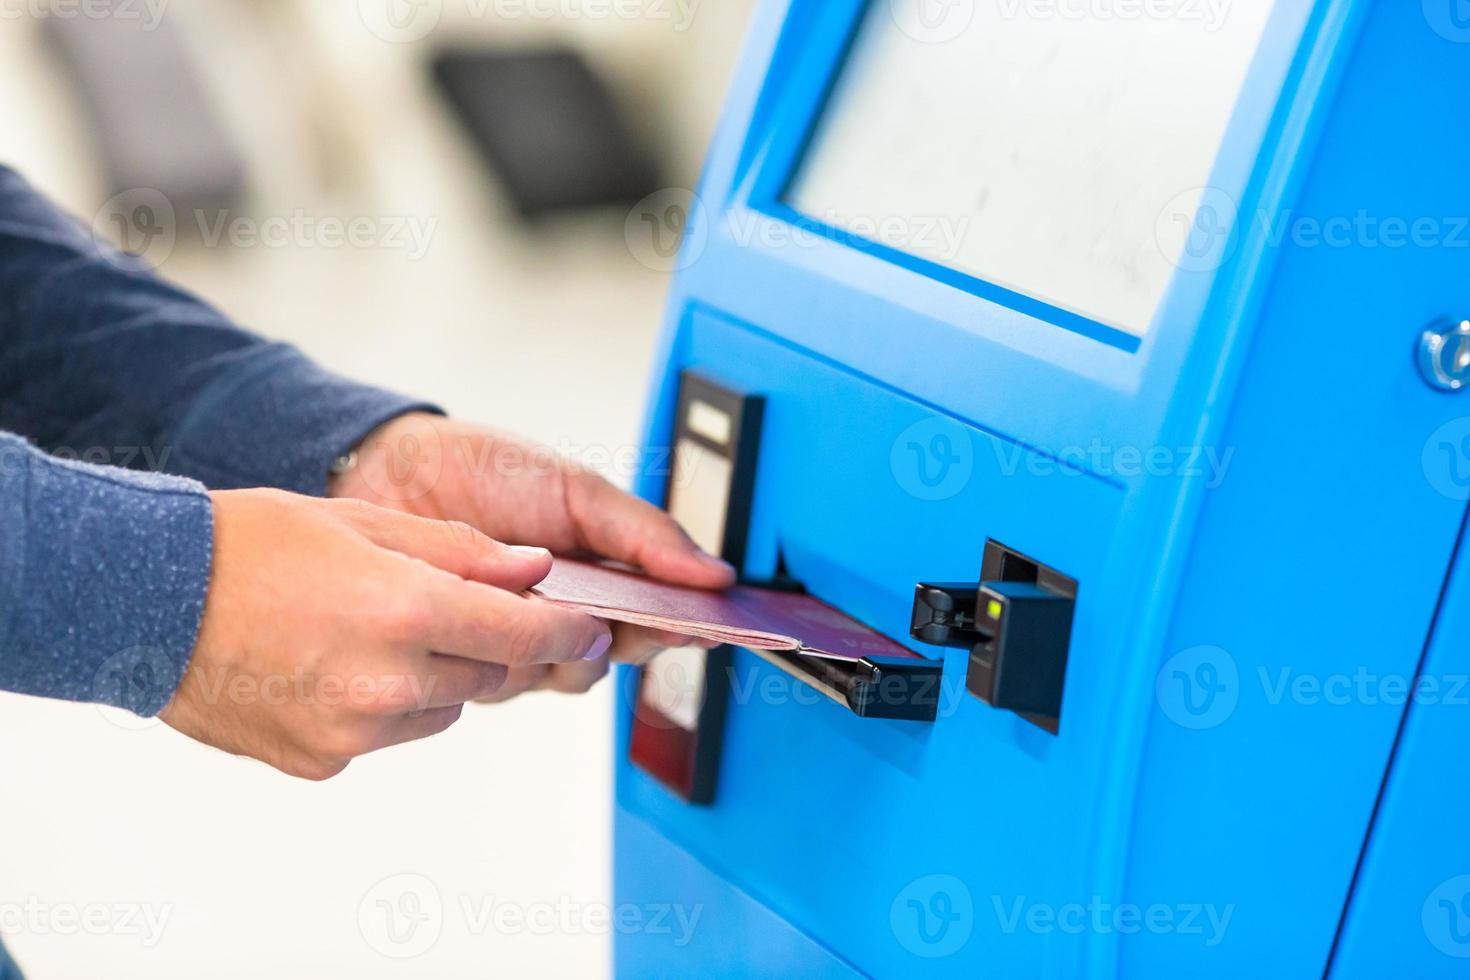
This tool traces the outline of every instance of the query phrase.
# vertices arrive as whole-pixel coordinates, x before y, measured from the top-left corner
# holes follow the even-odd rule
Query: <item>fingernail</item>
[[[734,567],[728,562],[708,553],[700,551],[698,554],[700,561],[709,566],[715,568],[734,574]]]
[[[612,644],[612,636],[610,632],[604,632],[598,638],[584,656],[582,660],[593,661],[600,659],[606,655]]]
[[[519,545],[511,545],[509,550],[529,558],[542,558],[549,557],[550,553],[548,549],[542,547]]]

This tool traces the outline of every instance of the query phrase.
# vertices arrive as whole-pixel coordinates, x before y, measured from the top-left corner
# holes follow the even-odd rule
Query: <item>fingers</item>
[[[559,663],[604,657],[613,639],[606,624],[592,617],[565,609],[540,599],[526,597],[491,586],[440,574],[433,576],[428,585],[429,614],[419,637],[430,651],[517,668],[539,663]]]
[[[556,664],[539,664],[511,669],[504,683],[491,693],[476,699],[481,704],[497,704],[506,702],[531,691],[550,691],[568,694],[580,694],[588,691],[607,675],[611,663],[641,664],[666,648],[694,645],[708,646],[710,641],[696,640],[672,633],[624,624],[613,623],[613,644],[608,656],[591,661],[580,661]]]
[[[597,554],[637,566],[660,579],[701,588],[722,589],[734,584],[735,572],[728,564],[702,551],[666,513],[643,500],[622,492],[600,477],[586,472],[567,473],[567,507],[583,545]]]
[[[341,772],[352,759],[392,746],[437,735],[452,726],[461,716],[464,704],[455,704],[384,716],[356,715],[337,719],[337,723],[325,732],[317,732],[312,739],[297,748],[281,767],[290,774],[312,779],[327,779]]]
[[[417,651],[512,667],[603,657],[612,643],[608,627],[594,618],[519,594],[546,576],[552,559],[546,550],[507,547],[462,524],[425,519],[346,501],[334,501],[346,521],[377,546],[435,567],[400,559],[391,571],[398,583],[394,591],[404,599],[387,612],[388,635]],[[460,689],[471,690],[465,701],[489,694],[496,678],[473,674],[472,668],[438,663],[438,668]]]
[[[551,691],[568,694],[580,694],[588,691],[607,675],[611,663],[641,664],[667,648],[696,645],[708,648],[719,644],[673,633],[624,624],[613,623],[613,644],[608,656],[591,661],[581,661],[557,664],[538,664],[510,670],[507,679],[491,694],[475,699],[481,704],[500,704],[532,691]]]
[[[478,699],[480,704],[501,704],[537,688],[544,676],[556,668],[552,665],[544,664],[536,664],[530,666],[510,669],[505,683],[489,696]]]
[[[429,654],[427,664],[421,674],[421,690],[418,703],[407,707],[414,709],[446,707],[492,697],[504,686],[508,678],[509,669],[503,665],[438,654]]]
[[[610,659],[616,663],[627,664],[640,664],[666,646],[662,632],[623,624],[615,624],[613,628],[614,641],[610,653]]]
[[[591,690],[609,671],[609,659],[604,657],[596,660],[557,664],[539,664],[511,670],[505,684],[488,697],[478,699],[481,704],[497,704],[506,702],[531,691],[549,691],[567,694],[581,694]]]
[[[595,660],[554,665],[542,675],[532,688],[536,690],[545,690],[568,694],[585,694],[609,672],[609,661],[606,657]]]
[[[614,641],[609,658],[616,663],[639,665],[665,648],[698,646],[709,648],[718,645],[712,641],[688,637],[664,630],[657,630],[625,624],[613,624]]]
[[[424,711],[400,716],[381,729],[373,750],[426,738],[442,733],[460,719],[463,709],[463,703],[449,706],[432,708]]]
[[[480,582],[513,592],[522,592],[540,582],[550,572],[552,557],[546,549],[511,546],[500,543],[462,522],[434,520],[401,513],[354,500],[339,500],[331,503],[355,529],[379,546],[419,559],[462,578]]]

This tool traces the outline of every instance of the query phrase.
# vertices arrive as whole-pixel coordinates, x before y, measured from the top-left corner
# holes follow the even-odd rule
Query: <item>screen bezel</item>
[[[1170,417],[1210,398],[1238,361],[1234,352],[1265,299],[1272,271],[1283,250],[1269,239],[1270,223],[1299,196],[1366,7],[1362,0],[1280,0],[1250,69],[1209,182],[1239,202],[1240,213],[1270,218],[1237,225],[1230,239],[1230,258],[1217,268],[1177,271],[1146,336],[1084,332],[1072,318],[1054,316],[1046,304],[984,284],[959,283],[915,258],[797,216],[780,202],[867,7],[864,0],[767,0],[756,15],[741,66],[689,216],[689,231],[669,302],[678,323],[689,324],[694,311],[706,310],[864,377],[971,426],[1043,456],[1099,442],[1112,449],[1156,447]],[[683,330],[666,334],[658,358],[676,358]],[[1124,488],[1133,478],[1102,475],[1104,481]],[[656,403],[671,394],[654,383]]]
[[[940,260],[879,242],[834,225],[802,210],[792,199],[805,169],[816,151],[823,126],[833,112],[838,89],[850,71],[854,47],[865,31],[877,26],[872,22],[887,12],[888,0],[857,4],[853,20],[827,36],[842,43],[824,84],[806,89],[821,95],[805,115],[803,129],[794,141],[777,141],[778,150],[767,158],[753,199],[762,211],[805,230],[870,253],[947,284],[1119,348],[1136,352],[1151,323],[1136,324],[1137,330],[1095,314],[1099,311],[1049,300],[1019,284],[1007,286]],[[927,44],[915,38],[913,49],[921,53]],[[793,113],[798,121],[803,114]]]
[[[796,210],[786,201],[805,161],[871,6],[889,0],[833,0],[815,16],[804,56],[787,79],[781,107],[771,120],[766,147],[750,188],[748,204],[757,211],[802,230],[874,256],[934,280],[1126,352],[1136,352],[1166,313],[1167,291],[1144,333],[1134,334],[1075,310],[1067,309],[1025,293],[822,222]],[[1245,85],[1259,84],[1265,67],[1256,60],[1277,58],[1281,52],[1271,50],[1269,39],[1292,31],[1289,22],[1299,17],[1299,6],[1284,0],[1272,11]],[[1207,186],[1244,190],[1231,177],[1230,161],[1222,158]],[[1221,158],[1244,137],[1242,120],[1233,116],[1222,141]]]

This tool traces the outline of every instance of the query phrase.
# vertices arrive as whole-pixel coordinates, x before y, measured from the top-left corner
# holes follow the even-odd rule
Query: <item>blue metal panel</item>
[[[1423,384],[1412,364],[1414,329],[1464,300],[1470,245],[1453,246],[1453,215],[1465,213],[1466,195],[1457,185],[1470,137],[1433,121],[1465,111],[1456,93],[1470,83],[1470,51],[1431,31],[1418,5],[1373,4],[1344,75],[1336,106],[1292,214],[1295,221],[1325,224],[1341,217],[1433,217],[1445,238],[1428,247],[1387,247],[1364,232],[1349,248],[1286,239],[1239,387],[1218,418],[1220,444],[1237,448],[1228,478],[1201,506],[1164,654],[1185,674],[1155,713],[1144,754],[1112,777],[1140,774],[1127,871],[1131,899],[1212,902],[1235,909],[1227,940],[1202,960],[1186,936],[1124,945],[1123,975],[1147,975],[1208,961],[1213,976],[1239,973],[1266,958],[1281,975],[1317,975],[1323,970],[1404,706],[1379,691],[1385,679],[1412,678],[1434,615],[1465,505],[1427,475],[1422,457],[1433,432],[1467,408]],[[1199,684],[1210,672],[1238,679],[1207,714],[1175,724],[1186,695],[1205,703]]]
[[[615,827],[620,844],[616,872],[615,914],[625,914],[625,927],[615,927],[615,968],[617,976],[645,978],[694,975],[711,980],[727,978],[798,976],[815,980],[850,980],[861,976],[839,957],[810,939],[735,886],[726,876],[707,867],[636,818],[620,812]]]
[[[1056,326],[1031,302],[1014,309],[1010,293],[993,303],[928,274],[912,259],[897,261],[843,241],[794,237],[787,221],[767,215],[818,99],[863,5],[852,1],[773,0],[761,8],[689,221],[697,255],[685,255],[671,301],[671,317],[679,317],[691,297],[738,315],[762,328],[971,422],[1050,447],[1154,445],[1166,412],[1183,400],[1196,409],[1207,403],[1226,342],[1239,326],[1240,304],[1253,298],[1260,277],[1269,272],[1268,229],[1259,222],[1242,223],[1233,259],[1218,270],[1180,272],[1165,299],[1156,327],[1135,353]],[[1279,205],[1294,158],[1261,152],[1308,140],[1315,124],[1310,111],[1275,110],[1283,86],[1290,93],[1319,84],[1319,62],[1339,53],[1344,19],[1355,0],[1331,0],[1314,6],[1310,0],[1281,0],[1229,131],[1211,184],[1238,202],[1242,214],[1270,213]],[[983,357],[987,375],[1006,378],[1006,385],[978,385],[963,371],[934,371],[931,364],[969,364]],[[1012,390],[1047,391],[1048,399],[1009,398]]]
[[[1392,699],[1412,705],[1395,751],[1395,764],[1383,795],[1330,973],[1335,978],[1415,977],[1420,979],[1463,977],[1470,973],[1470,805],[1470,781],[1458,763],[1470,738],[1470,607],[1470,538],[1462,539],[1455,570],[1445,594],[1435,636],[1417,679]]]
[[[715,807],[689,808],[636,770],[621,772],[619,803],[701,858],[739,871],[740,886],[868,973],[909,970],[915,957],[890,925],[891,903],[915,879],[941,872],[1017,894],[1072,893],[1086,879],[1087,812],[1105,744],[1094,738],[1058,739],[1006,712],[993,711],[963,692],[964,654],[947,662],[941,721],[934,726],[860,719],[747,654],[739,655],[725,739],[724,762]],[[1022,449],[934,414],[911,400],[721,317],[698,311],[688,317],[680,363],[713,372],[737,388],[759,389],[768,397],[748,563],[754,575],[770,574],[779,546],[790,569],[813,592],[895,637],[905,635],[913,583],[924,576],[963,579],[977,574],[985,537],[1026,541],[1032,556],[1101,586],[1081,595],[1073,635],[1079,652],[1069,672],[1062,730],[1095,731],[1107,706],[1090,692],[1106,691],[1112,626],[1101,567],[1122,491],[1094,476],[1037,461]],[[1049,952],[1046,937],[1019,935],[1005,939],[988,907],[968,928],[995,935],[993,947],[976,940],[934,970],[1005,962],[1020,970],[1040,956],[1076,956]],[[961,458],[950,486],[923,487],[909,465],[908,444],[947,433]],[[1053,859],[1038,861],[1039,839]],[[1018,824],[1027,827],[1024,841],[1013,838]]]
[[[746,573],[769,576],[779,560],[816,594],[893,636],[903,637],[914,582],[974,579],[987,537],[1007,543],[1077,579],[1080,589],[1059,735],[1053,736],[963,693],[964,655],[949,657],[939,721],[932,726],[858,719],[748,654],[739,654],[718,795],[712,808],[689,807],[619,761],[619,900],[659,895],[658,865],[673,846],[785,924],[777,926],[711,897],[711,953],[793,931],[867,975],[1098,977],[1320,975],[1326,967],[1405,708],[1338,689],[1358,674],[1412,677],[1428,634],[1466,505],[1424,469],[1430,434],[1466,410],[1420,381],[1410,351],[1419,328],[1464,302],[1470,251],[1453,245],[1470,142],[1462,96],[1470,87],[1470,44],[1453,43],[1419,4],[1340,0],[1280,4],[1233,121],[1211,183],[1240,205],[1232,257],[1215,270],[1178,273],[1150,334],[1136,345],[1108,341],[1032,302],[833,235],[794,240],[777,196],[863,5],[855,0],[771,0],[760,9],[700,193],[685,268],[676,281],[651,399],[649,443],[666,444],[677,374],[691,367],[768,398]],[[1356,223],[1344,245],[1297,235],[1304,221],[1324,229],[1363,212],[1375,220],[1437,218],[1435,243],[1390,246]],[[670,950],[623,938],[618,965],[627,976],[708,972],[706,953]],[[1349,919],[1338,966],[1386,964],[1388,945]],[[1360,884],[1364,911],[1392,892],[1396,859],[1380,870],[1371,850]],[[1449,850],[1414,869],[1410,890],[1453,876]],[[1397,758],[1432,767],[1449,749],[1406,739]],[[1162,452],[1163,468],[1118,462]],[[657,500],[659,477],[649,474],[639,490]]]

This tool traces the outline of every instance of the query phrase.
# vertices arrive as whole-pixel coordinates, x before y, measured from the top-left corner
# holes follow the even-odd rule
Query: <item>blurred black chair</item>
[[[558,211],[634,203],[660,188],[660,168],[630,132],[613,93],[578,54],[564,47],[533,50],[447,50],[435,56],[432,67],[434,81],[518,213],[530,220]]]

